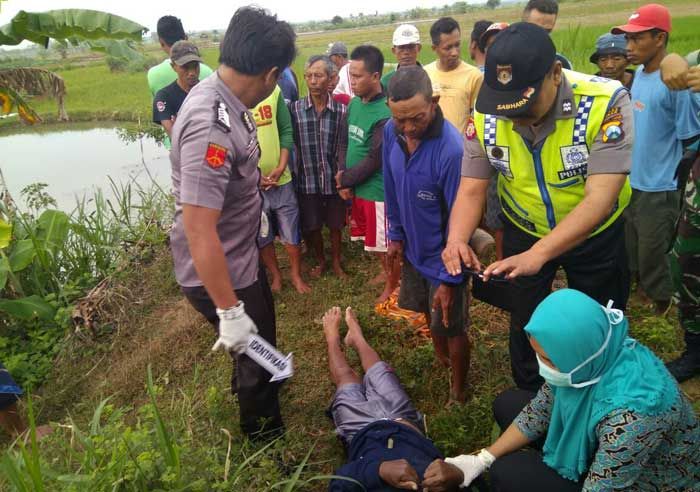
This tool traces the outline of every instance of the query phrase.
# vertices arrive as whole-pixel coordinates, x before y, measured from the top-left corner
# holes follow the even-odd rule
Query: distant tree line
[[[393,12],[381,14],[377,12],[371,13],[359,13],[345,18],[338,15],[329,20],[311,21],[294,24],[296,32],[308,32],[361,27],[394,23],[404,21],[409,21],[426,18],[462,14],[483,9],[485,4],[470,4],[463,1],[459,1],[452,4],[446,4],[440,7],[434,7],[430,8],[418,7],[402,12]],[[486,6],[493,9],[500,5],[501,0],[488,0]]]

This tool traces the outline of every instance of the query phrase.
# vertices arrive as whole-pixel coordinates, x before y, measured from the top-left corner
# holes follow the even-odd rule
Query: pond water
[[[120,138],[115,124],[96,127],[95,123],[64,125],[45,125],[33,127],[32,131],[7,135],[0,134],[0,167],[11,195],[21,208],[25,206],[19,192],[26,186],[38,182],[47,183],[45,191],[55,198],[60,209],[69,212],[75,208],[77,199],[85,196],[89,199],[99,187],[107,197],[113,196],[110,179],[119,184],[134,183],[147,188],[153,186],[153,180],[167,192],[170,187],[170,164],[167,150],[149,137],[128,144]]]

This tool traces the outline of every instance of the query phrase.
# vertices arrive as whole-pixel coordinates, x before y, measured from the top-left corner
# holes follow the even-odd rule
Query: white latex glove
[[[217,309],[216,311],[219,318],[219,336],[211,351],[215,351],[222,347],[228,351],[232,351],[239,354],[245,351],[247,346],[250,335],[258,332],[256,325],[246,313],[244,307],[244,303],[241,301],[236,305],[227,309]]]
[[[462,455],[452,458],[445,458],[444,462],[454,465],[462,471],[464,478],[464,482],[459,486],[463,488],[470,485],[472,481],[489,468],[495,460],[495,457],[485,449],[482,449],[478,455]]]

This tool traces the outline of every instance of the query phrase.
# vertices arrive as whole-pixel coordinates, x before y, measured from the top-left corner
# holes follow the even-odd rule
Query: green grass
[[[445,454],[471,452],[489,443],[492,433],[491,403],[499,391],[511,385],[507,346],[507,318],[504,313],[476,301],[472,304],[470,333],[472,355],[470,375],[473,396],[465,406],[447,410],[448,373],[435,362],[431,342],[417,337],[403,321],[393,321],[374,314],[372,301],[378,290],[367,285],[377,271],[376,259],[346,241],[343,252],[349,279],[343,282],[330,275],[311,282],[313,293],[301,297],[287,286],[275,299],[279,350],[294,353],[295,375],[281,389],[282,410],[289,432],[285,438],[262,452],[243,441],[237,425],[238,401],[229,394],[230,360],[222,354],[209,352],[214,338],[210,326],[186,303],[175,283],[168,248],[160,247],[149,260],[136,262],[116,278],[103,309],[98,337],[72,337],[57,359],[50,378],[33,400],[38,422],[61,422],[54,436],[39,445],[43,472],[53,490],[70,490],[50,478],[80,472],[84,448],[76,438],[76,430],[89,428],[105,398],[110,397],[103,423],[104,430],[96,437],[94,454],[102,459],[92,470],[95,475],[116,473],[113,467],[122,466],[134,476],[133,466],[118,460],[118,436],[124,435],[132,447],[135,461],[147,465],[139,476],[147,483],[132,490],[147,490],[151,485],[174,491],[173,472],[179,466],[179,483],[205,483],[190,490],[235,490],[245,492],[269,491],[274,483],[293,478],[298,466],[303,465],[299,481],[329,474],[344,461],[343,451],[324,412],[334,392],[327,370],[327,360],[320,319],[324,311],[333,305],[355,307],[367,338],[382,357],[392,364],[415,404],[427,417],[429,435]],[[676,356],[680,347],[680,335],[676,320],[659,318],[633,297],[629,312],[633,334],[666,359]],[[683,385],[697,404],[700,400],[700,386],[697,380]],[[313,481],[298,490],[324,491],[324,481]],[[228,460],[229,478],[238,469],[236,486],[223,480]],[[286,276],[289,269],[282,249],[277,252]],[[349,361],[359,368],[359,358],[350,350]],[[149,365],[152,369],[152,384],[145,384]],[[96,486],[82,490],[107,490]]]

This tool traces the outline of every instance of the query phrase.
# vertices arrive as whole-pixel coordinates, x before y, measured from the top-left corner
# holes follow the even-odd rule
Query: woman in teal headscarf
[[[465,486],[489,467],[492,489],[496,491],[603,491],[620,490],[649,491],[700,491],[700,427],[692,407],[662,363],[649,349],[628,336],[628,322],[620,310],[602,306],[580,291],[565,289],[552,293],[538,306],[525,329],[536,352],[544,385],[512,422],[496,442],[476,455],[465,455],[445,459],[463,474]],[[529,443],[541,443],[544,438],[542,450],[521,450]]]

